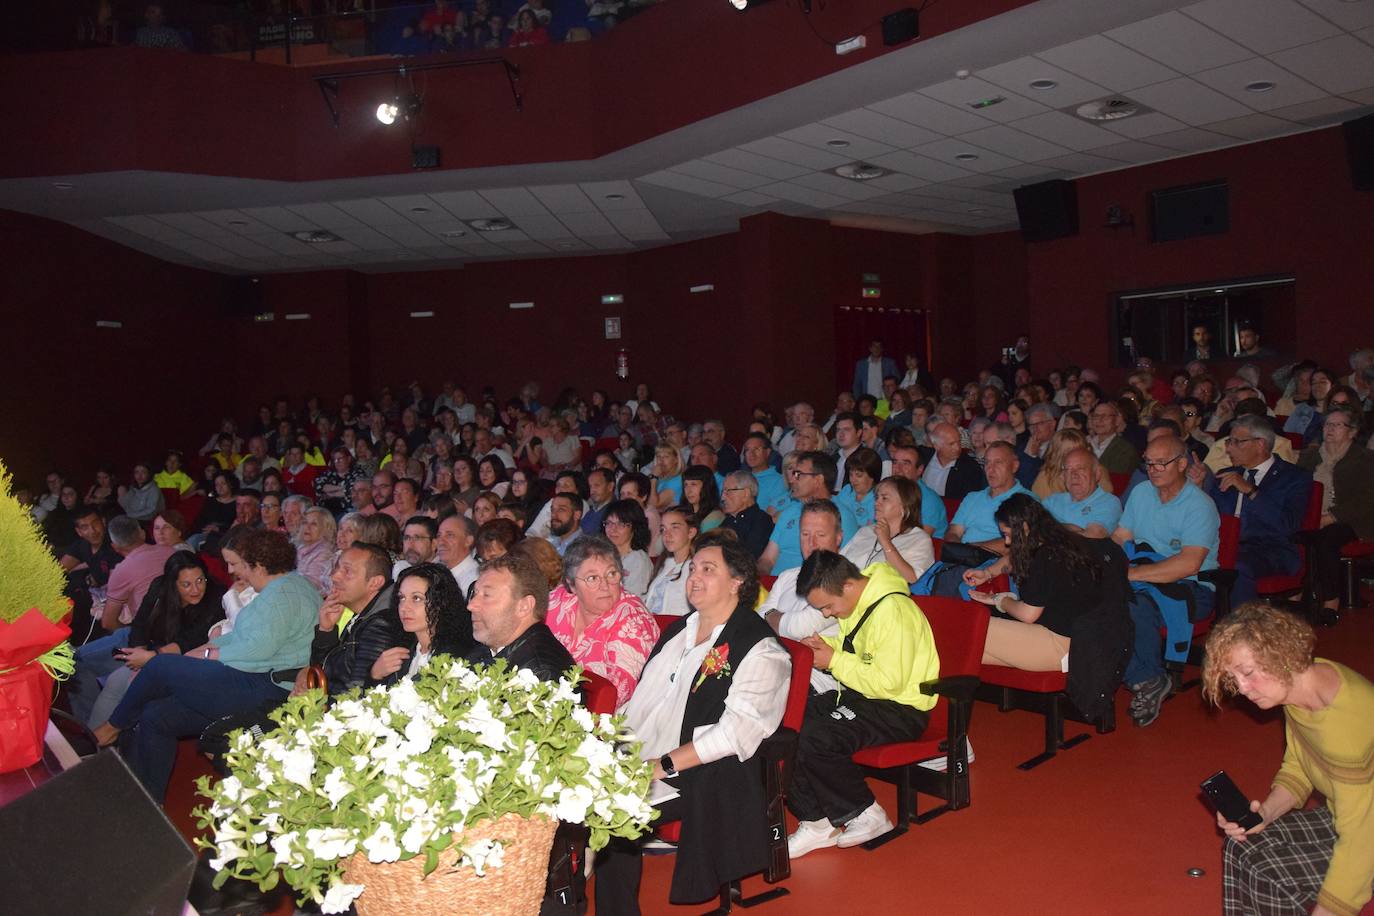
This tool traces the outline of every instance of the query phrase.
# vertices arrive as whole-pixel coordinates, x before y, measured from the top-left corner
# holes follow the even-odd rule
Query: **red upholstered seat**
[[[1112,484],[1114,494],[1123,499],[1131,477],[1130,473],[1108,473]]]
[[[1304,435],[1297,433],[1293,433],[1285,432],[1281,434],[1289,440],[1295,452],[1301,450],[1304,446]]]
[[[772,588],[776,581],[777,577],[772,575],[759,576],[759,582],[762,587],[771,591]]]
[[[585,669],[582,673],[583,695],[583,705],[591,712],[597,714],[613,714],[616,708],[617,692],[614,683],[605,677]]]
[[[946,508],[947,518],[950,522],[953,520],[961,504],[962,500],[949,497],[943,497],[943,501]]]
[[[1302,564],[1297,573],[1290,575],[1275,575],[1262,577],[1256,581],[1256,592],[1263,597],[1278,596],[1303,591],[1308,577],[1309,564],[1307,558],[1307,549],[1304,545],[1301,549]],[[1300,529],[1304,531],[1314,531],[1320,528],[1320,523],[1324,490],[1323,484],[1314,481],[1311,486],[1308,503]]]
[[[1358,540],[1349,542],[1342,547],[1341,554],[1342,558],[1359,559],[1374,556],[1374,541],[1363,541]]]

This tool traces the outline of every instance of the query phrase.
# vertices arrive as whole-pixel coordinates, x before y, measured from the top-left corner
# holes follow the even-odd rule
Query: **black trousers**
[[[594,864],[594,888],[595,910],[598,916],[638,916],[641,912],[638,900],[642,875],[642,856],[641,843],[646,837],[636,840],[614,837],[596,856]],[[680,819],[686,808],[685,797],[679,796],[656,806],[660,814],[654,823],[666,823]]]
[[[871,699],[851,690],[814,695],[809,699],[800,734],[794,776],[787,795],[788,807],[797,818],[804,821],[826,818],[836,827],[843,826],[871,805],[875,800],[865,781],[861,768],[851,760],[851,755],[861,749],[877,745],[918,739],[927,727],[928,712],[892,701]]]
[[[1324,601],[1340,596],[1342,573],[1341,575],[1340,552],[1345,544],[1356,539],[1356,533],[1348,524],[1336,522],[1318,530],[1309,555],[1314,568],[1314,579],[1318,601]]]

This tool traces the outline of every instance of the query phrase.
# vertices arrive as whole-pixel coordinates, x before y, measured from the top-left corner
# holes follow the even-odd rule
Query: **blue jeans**
[[[75,650],[76,669],[67,687],[72,714],[80,721],[93,728],[104,721],[91,721],[92,713],[102,689],[98,679],[107,677],[125,664],[111,656],[112,650],[128,647],[129,627],[122,627],[111,634],[91,641]]]
[[[1160,634],[1164,624],[1163,616],[1153,601],[1132,601],[1129,606],[1135,629],[1134,650],[1125,670],[1124,682],[1129,687],[1157,678],[1165,673],[1164,660],[1164,637]],[[1189,586],[1193,593],[1195,608],[1195,619],[1201,620],[1210,614],[1215,605],[1215,592],[1210,588],[1189,580],[1182,580],[1177,584]]]
[[[171,654],[158,655],[145,665],[108,721],[119,729],[134,729],[129,766],[155,800],[163,800],[175,759],[178,738],[197,736],[213,721],[232,714],[252,711],[270,705],[275,705],[286,698],[286,690],[272,681],[269,674],[244,672],[216,661]]]

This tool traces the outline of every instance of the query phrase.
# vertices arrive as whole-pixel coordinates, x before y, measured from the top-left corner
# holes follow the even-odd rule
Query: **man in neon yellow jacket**
[[[939,677],[939,661],[930,625],[910,597],[908,584],[892,567],[880,561],[861,571],[838,553],[817,550],[801,565],[796,591],[824,615],[838,620],[839,634],[831,637],[812,636],[803,641],[814,650],[816,667],[830,670],[840,689],[810,697],[800,735],[795,774],[788,795],[788,806],[801,823],[788,841],[792,859],[826,846],[857,846],[892,829],[891,823],[867,786],[861,769],[850,759],[853,753],[865,747],[920,738],[937,698],[921,694],[919,684]]]

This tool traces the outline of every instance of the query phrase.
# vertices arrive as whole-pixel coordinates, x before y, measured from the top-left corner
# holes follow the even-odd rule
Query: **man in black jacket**
[[[962,451],[959,430],[950,423],[940,423],[928,434],[935,451],[927,463],[923,478],[926,485],[944,498],[961,500],[967,493],[985,488],[987,484],[982,471],[975,459]]]
[[[357,542],[343,552],[333,573],[331,591],[320,609],[318,628],[312,643],[310,663],[324,669],[330,696],[368,684],[372,667],[381,652],[400,644],[401,630],[390,609],[391,562],[385,551],[376,546]],[[293,695],[305,691],[305,674],[303,670],[297,677]]]
[[[523,558],[506,555],[487,561],[477,580],[467,606],[473,618],[473,635],[480,645],[467,659],[474,664],[490,663],[498,659],[506,659],[511,666],[529,670],[542,680],[555,680],[567,673],[575,664],[572,657],[543,622],[548,606],[548,581],[534,563]]]

